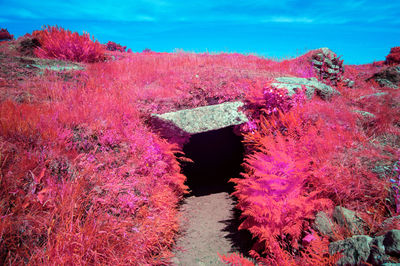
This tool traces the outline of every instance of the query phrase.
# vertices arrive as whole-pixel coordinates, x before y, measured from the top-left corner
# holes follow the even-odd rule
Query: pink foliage
[[[9,33],[7,29],[2,28],[1,30],[0,28],[0,41],[7,40],[13,40],[14,38],[14,36]]]
[[[125,46],[123,46],[114,42],[110,41],[106,44],[107,50],[112,51],[114,51],[125,52],[125,51],[127,47]]]
[[[223,262],[228,265],[233,266],[254,266],[254,263],[244,257],[243,254],[232,253],[228,255],[222,255],[218,254],[222,262]]]
[[[398,161],[399,113],[398,104],[399,92],[387,90],[391,94],[374,100],[359,97],[375,92],[373,86],[365,81],[380,65],[346,66],[345,77],[355,80],[356,89],[350,90],[339,84],[335,87],[343,94],[329,103],[315,99],[309,102],[301,93],[290,99],[284,92],[270,87],[274,77],[287,76],[313,77],[311,66],[302,58],[279,62],[254,56],[224,53],[216,55],[179,52],[171,53],[146,52],[142,53],[124,53],[119,60],[89,64],[85,70],[67,74],[47,72],[8,82],[10,65],[10,56],[1,66],[1,84],[8,85],[0,94],[0,252],[0,264],[61,264],[164,265],[170,263],[171,251],[179,228],[177,204],[187,190],[177,157],[181,152],[180,147],[152,132],[149,127],[149,113],[160,113],[236,100],[246,101],[245,111],[251,118],[242,131],[247,151],[243,176],[232,180],[236,185],[235,195],[244,220],[239,228],[249,230],[257,240],[250,254],[258,262],[270,265],[334,265],[338,256],[330,256],[328,250],[329,241],[311,228],[316,212],[322,210],[329,212],[336,205],[351,208],[362,215],[373,235],[382,221],[398,212],[398,180],[393,178],[392,184],[372,171],[377,163]],[[87,33],[82,36],[57,27],[50,27],[32,34],[43,45],[35,51],[40,57],[87,62],[103,61],[105,47],[91,40]],[[229,265],[253,265],[242,254],[219,256]],[[352,111],[352,107],[375,113],[375,118],[366,118]],[[336,232],[336,239],[348,237],[347,232]],[[20,100],[21,95],[29,95],[29,100]],[[397,222],[383,230],[398,226]]]
[[[40,31],[36,31],[32,34],[39,39],[41,46],[36,48],[35,55],[41,58],[53,58],[78,62],[92,63],[105,60],[104,49],[102,45],[97,41],[92,40],[87,32],[80,36],[77,32],[73,33],[60,27],[54,26],[49,26]]]
[[[395,64],[399,64],[400,62],[400,47],[392,47],[388,56],[386,56],[386,60],[385,63],[390,65]]]

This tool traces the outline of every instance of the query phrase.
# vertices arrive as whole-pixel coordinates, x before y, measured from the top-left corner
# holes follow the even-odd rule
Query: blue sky
[[[88,32],[101,42],[105,43],[110,40],[127,46],[134,51],[141,51],[146,48],[156,51],[172,52],[176,49],[198,52],[227,52],[250,53],[280,59],[301,55],[309,50],[324,47],[329,47],[344,59],[346,64],[362,64],[384,59],[391,47],[400,46],[400,0],[338,0],[334,1],[320,0],[276,0],[272,1],[236,0],[135,0],[131,1],[71,0],[58,1],[54,0],[37,1],[19,0],[0,0],[0,27],[6,28],[17,37],[41,28],[42,25],[58,25],[73,31]]]

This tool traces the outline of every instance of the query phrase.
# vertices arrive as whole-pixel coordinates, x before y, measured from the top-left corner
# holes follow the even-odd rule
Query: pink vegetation
[[[41,58],[52,58],[80,62],[91,63],[105,60],[104,49],[100,43],[91,39],[88,33],[84,33],[82,36],[75,32],[73,34],[71,31],[55,26],[49,26],[40,31],[34,31],[33,36],[37,38],[42,46],[37,48],[35,54]]]
[[[390,194],[390,188],[398,183],[396,179],[380,178],[373,170],[377,164],[391,165],[399,159],[400,120],[400,92],[389,88],[380,88],[391,94],[371,99],[360,96],[376,93],[376,83],[364,81],[380,66],[346,66],[345,78],[355,79],[356,89],[350,89],[339,83],[336,88],[342,94],[328,103],[316,98],[308,102],[301,93],[290,101],[285,92],[269,86],[276,76],[316,77],[304,58],[278,62],[258,57],[235,54],[147,53],[116,53],[121,60],[103,62],[105,49],[86,34],[82,36],[56,27],[49,27],[35,34],[42,46],[35,51],[41,57],[87,62],[85,71],[51,73],[10,80],[2,72],[0,114],[0,264],[73,264],[164,265],[169,263],[176,235],[179,230],[176,206],[187,189],[176,155],[180,153],[180,147],[161,138],[151,131],[147,123],[150,113],[159,113],[241,99],[247,103],[246,111],[253,119],[241,129],[247,149],[243,177],[231,180],[236,184],[235,195],[244,220],[240,227],[251,232],[256,241],[251,254],[258,262],[270,265],[332,265],[339,258],[328,254],[328,240],[310,227],[320,209],[329,213],[336,204],[357,211],[369,225],[371,235],[390,228],[379,228],[380,223],[398,212],[398,195]],[[232,265],[253,265],[239,254],[221,255],[222,261]],[[352,234],[343,228],[334,233],[336,240],[347,238]],[[365,116],[352,110],[359,109],[373,113],[375,117]]]
[[[389,54],[386,58],[386,63],[391,65],[394,64],[399,64],[400,62],[400,47],[392,47]]]

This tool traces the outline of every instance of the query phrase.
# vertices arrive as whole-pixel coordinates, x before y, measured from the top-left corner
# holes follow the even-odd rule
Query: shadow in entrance
[[[192,135],[189,142],[183,148],[186,157],[192,159],[195,163],[182,163],[183,174],[187,177],[187,184],[192,193],[188,196],[200,197],[222,192],[226,192],[230,194],[234,191],[233,183],[227,182],[232,178],[238,178],[243,170],[241,165],[244,158],[244,148],[242,142],[242,137],[233,133],[233,126],[221,129]],[[240,224],[240,211],[234,208],[231,216],[224,220],[218,221],[224,224],[224,231],[228,233],[225,237],[232,243],[232,252],[240,252],[247,255],[253,243],[250,233],[247,231],[237,231]],[[232,201],[236,206],[236,200],[233,196]]]
[[[221,129],[192,135],[189,142],[183,147],[183,151],[186,157],[192,159],[194,163],[182,163],[183,174],[187,177],[187,184],[192,192],[191,195],[200,196],[221,192],[233,193],[233,184],[227,182],[234,177],[239,177],[242,169],[241,165],[243,161],[244,149],[241,142],[242,138],[233,133],[233,126]]]

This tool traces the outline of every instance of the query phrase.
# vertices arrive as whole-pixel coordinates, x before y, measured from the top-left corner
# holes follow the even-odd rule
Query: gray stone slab
[[[172,125],[177,128],[189,134],[194,134],[223,128],[248,122],[248,119],[244,113],[238,110],[238,108],[243,106],[243,102],[237,101],[239,102],[227,102],[219,104],[183,110],[161,114],[152,114],[152,118],[155,118]]]
[[[53,71],[61,71],[78,70],[83,70],[84,68],[84,67],[77,65],[72,65],[74,64],[62,66],[49,65],[45,65],[33,64],[31,65],[40,69],[45,69]]]
[[[361,96],[357,99],[360,100],[365,98],[376,97],[378,97],[383,96],[388,94],[388,92],[379,92],[377,93],[372,94]]]
[[[319,96],[323,99],[328,100],[334,95],[340,95],[340,92],[334,89],[330,86],[318,81],[316,78],[309,78],[287,77],[280,77],[275,79],[277,81],[271,84],[271,85],[277,88],[286,89],[288,92],[288,96],[291,97],[297,92],[302,89],[301,88],[303,84],[306,88],[306,94],[309,99],[311,99],[316,91]]]

